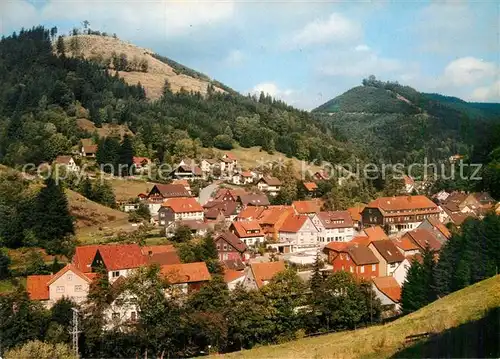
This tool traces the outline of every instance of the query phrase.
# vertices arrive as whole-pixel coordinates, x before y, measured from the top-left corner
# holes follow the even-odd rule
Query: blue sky
[[[89,0],[85,1],[43,0],[4,0],[0,5],[0,33],[7,34],[23,26],[27,27],[38,24],[57,26],[63,33],[87,19],[93,29],[115,33],[122,39],[150,49],[200,71],[243,93],[263,90],[300,108],[311,109],[361,83],[362,78],[372,74],[383,80],[398,81],[424,91],[441,93],[460,97],[466,100],[495,102],[500,100],[500,1],[467,2],[463,1],[362,1],[358,2],[252,1],[169,1],[161,0],[143,1]]]

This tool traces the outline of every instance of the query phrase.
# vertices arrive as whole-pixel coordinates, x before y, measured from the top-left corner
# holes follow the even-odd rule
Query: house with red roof
[[[407,236],[406,234],[401,237],[391,239],[391,240],[402,254],[406,257],[412,256],[417,254],[420,253],[420,247],[412,240],[410,236]]]
[[[231,224],[229,228],[229,231],[236,235],[244,244],[250,247],[255,246],[264,241],[264,234],[260,226],[259,222],[255,220],[249,221],[236,221]]]
[[[275,244],[271,244],[272,247],[277,248],[280,252],[285,253],[295,252],[303,249],[316,248],[318,244],[318,230],[314,224],[310,216],[304,214],[300,215],[294,214],[290,214],[284,221],[278,232],[278,243]]]
[[[405,232],[417,228],[423,220],[429,217],[438,217],[440,212],[438,206],[428,198],[422,195],[415,196],[404,196],[382,197],[372,201],[362,210],[362,224],[364,227],[377,226],[388,227],[390,234],[394,233]]]
[[[136,170],[140,171],[148,167],[151,163],[151,159],[150,159],[146,157],[133,156],[133,164]]]
[[[251,263],[246,273],[245,277],[243,281],[243,286],[248,289],[260,289],[269,283],[270,280],[276,275],[286,269],[284,261],[277,261],[273,262]]]
[[[375,293],[376,297],[380,299],[382,305],[386,310],[390,308],[398,313],[400,311],[401,291],[401,287],[393,276],[383,276],[383,277],[372,278],[372,287]]]
[[[316,183],[314,182],[302,182],[302,184],[304,188],[305,193],[310,197],[315,197],[317,193],[318,189],[318,187]]]
[[[364,209],[366,205],[364,204],[360,204],[353,207],[348,208],[347,210],[350,214],[354,224],[355,229],[360,229],[361,227],[361,218],[362,218],[361,214]]]
[[[429,217],[422,222],[417,229],[426,229],[431,231],[442,244],[443,244],[451,237],[451,233],[448,228],[435,217]]]
[[[375,277],[379,276],[379,261],[370,249],[366,246],[355,243],[330,242],[323,248],[328,257],[328,261],[333,267],[333,271],[344,271],[352,273],[356,277],[369,280]]]
[[[294,214],[294,209],[290,206],[279,205],[275,206],[267,206],[262,212],[258,218],[258,220],[266,238],[274,242],[277,242],[279,238],[279,231],[283,225],[283,224],[290,215]]]
[[[240,271],[229,269],[225,268],[227,269],[224,269],[224,280],[227,285],[229,290],[231,291],[235,289],[237,285],[243,283],[245,278],[245,273],[244,271]]]
[[[171,286],[170,290],[166,295],[171,295],[174,293],[188,294],[199,290],[206,283],[211,280],[211,276],[205,263],[206,262],[196,262],[192,263],[185,263],[160,266],[160,275],[164,277]]]
[[[442,244],[438,239],[434,232],[430,230],[422,228],[418,228],[411,231],[406,232],[403,238],[407,239],[413,242],[417,246],[420,253],[427,247],[434,251],[440,251]]]
[[[95,158],[97,152],[98,146],[95,144],[83,144],[81,148],[80,155],[83,157],[91,158]]]
[[[31,275],[27,277],[26,288],[30,299],[42,302],[45,306],[49,308],[60,299],[64,297],[72,300],[77,303],[81,303],[86,300],[90,284],[97,274],[93,273],[84,273],[72,264],[68,264],[55,274],[47,275]]]
[[[163,226],[168,226],[171,222],[183,220],[191,220],[204,221],[204,212],[203,207],[199,204],[195,198],[189,197],[191,198],[172,198],[163,203],[158,211],[159,224]]]
[[[61,155],[56,157],[56,158],[53,162],[53,164],[61,166],[64,166],[68,171],[75,172],[79,171],[80,167],[77,165],[72,156],[65,156]]]
[[[325,245],[325,244],[333,241],[338,242],[347,242],[353,239],[355,233],[353,221],[348,211],[321,211],[313,215],[312,220],[318,231],[318,241],[320,245]]]
[[[243,188],[232,189],[226,188],[220,188],[216,193],[214,197],[214,200],[218,200],[226,202],[229,201],[237,202],[240,196],[248,194]]]
[[[293,201],[292,206],[297,214],[304,214],[308,215],[312,217],[313,216],[321,211],[322,204],[320,200],[318,199],[314,199],[310,200]]]
[[[148,265],[148,260],[146,256],[144,256],[139,245],[135,244],[121,244],[119,245],[105,245],[99,246],[91,263],[92,272],[96,272],[100,266],[102,268],[107,272],[110,283],[114,282],[120,276],[126,277],[139,267]]]
[[[215,236],[214,240],[219,256],[219,261],[232,260],[236,260],[240,259],[244,262],[249,258],[247,245],[241,240],[232,232],[226,231]]]

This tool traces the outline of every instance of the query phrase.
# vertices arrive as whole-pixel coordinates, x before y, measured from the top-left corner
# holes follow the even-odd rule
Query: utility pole
[[[73,313],[73,317],[72,324],[73,324],[72,329],[70,333],[72,336],[72,340],[73,348],[75,355],[76,358],[79,358],[78,336],[78,334],[82,331],[79,331],[78,322],[78,311],[76,308],[72,308]]]

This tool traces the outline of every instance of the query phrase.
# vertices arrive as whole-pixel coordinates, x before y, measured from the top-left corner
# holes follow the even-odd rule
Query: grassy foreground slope
[[[500,275],[496,276],[444,297],[412,314],[385,325],[380,325],[358,330],[338,333],[299,340],[280,345],[262,347],[250,350],[232,353],[225,356],[229,358],[367,358],[398,357],[397,353],[405,348],[405,338],[410,335],[428,332],[441,333],[466,323],[476,321],[484,316],[491,310],[500,306]]]

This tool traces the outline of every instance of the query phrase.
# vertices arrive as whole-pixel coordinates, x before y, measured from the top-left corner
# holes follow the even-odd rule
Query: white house
[[[195,200],[197,199],[190,197],[192,198],[172,198],[161,204],[161,207],[158,211],[159,225],[165,226],[172,222],[176,221],[185,220],[195,220],[202,221],[204,218],[204,212],[203,207]]]
[[[401,287],[393,276],[386,276],[384,277],[376,277],[372,279],[372,287],[375,293],[377,298],[379,298],[383,306],[393,306],[393,310],[399,313],[400,309],[401,291]]]
[[[282,183],[281,182],[278,178],[274,177],[263,177],[258,180],[257,185],[258,189],[263,192],[265,192],[272,196],[276,196],[280,190],[281,188]]]
[[[235,174],[232,176],[232,180],[233,184],[240,185],[244,185],[253,183],[253,177],[254,179],[252,172],[248,171],[243,171],[243,172]]]
[[[53,163],[56,165],[63,166],[69,171],[74,172],[78,172],[80,168],[75,162],[73,158],[70,156],[57,156]]]
[[[355,234],[354,223],[349,212],[347,211],[323,211],[313,215],[312,220],[318,231],[318,241],[320,245],[324,245],[330,242],[346,242],[351,241]]]
[[[280,252],[295,252],[302,249],[315,248],[318,244],[318,230],[309,216],[305,215],[300,215],[290,214],[284,221],[278,232],[278,243],[270,246],[278,248]]]
[[[233,233],[244,243],[248,246],[255,246],[264,241],[264,233],[261,228],[259,223],[254,220],[248,221],[236,221],[231,224],[228,230]]]
[[[392,274],[398,284],[402,287],[404,282],[405,282],[408,271],[411,266],[411,263],[408,258],[405,258],[399,265],[396,269]]]

